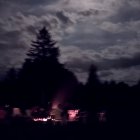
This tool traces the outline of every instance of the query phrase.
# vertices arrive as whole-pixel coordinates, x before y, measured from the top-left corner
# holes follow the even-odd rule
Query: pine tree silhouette
[[[52,38],[48,30],[44,27],[39,31],[38,35],[37,33],[37,37],[36,41],[32,41],[32,47],[27,54],[28,55],[30,59],[34,60],[39,59],[37,60],[50,59],[56,59],[56,61],[59,55],[59,50],[56,46],[55,47],[56,43]]]
[[[96,87],[97,86],[101,84],[99,83],[101,83],[97,74],[97,69],[95,65],[91,65],[89,71],[89,76],[87,81],[87,85],[92,87]]]

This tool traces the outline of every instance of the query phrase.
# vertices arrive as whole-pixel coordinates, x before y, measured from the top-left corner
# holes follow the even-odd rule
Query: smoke
[[[52,109],[56,109],[61,107],[59,106],[62,106],[65,102],[67,99],[68,95],[67,94],[67,90],[63,88],[64,89],[60,89],[56,94],[53,100],[52,101]]]

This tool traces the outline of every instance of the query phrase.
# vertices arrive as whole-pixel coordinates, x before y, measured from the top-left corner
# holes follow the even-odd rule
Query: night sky
[[[37,30],[41,28],[45,25],[52,33],[53,37],[57,41],[61,51],[60,61],[66,64],[68,68],[75,72],[81,81],[85,81],[87,77],[88,67],[93,63],[98,66],[100,78],[104,80],[109,80],[113,79],[117,81],[124,81],[130,84],[135,84],[140,78],[140,0],[0,0],[0,75],[2,76],[7,69],[11,67],[20,67],[26,55],[25,55],[30,46],[31,42],[35,37]]]

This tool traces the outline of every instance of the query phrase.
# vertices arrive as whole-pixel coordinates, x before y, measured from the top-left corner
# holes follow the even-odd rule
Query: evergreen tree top
[[[52,37],[48,30],[44,27],[40,30],[39,31],[36,37],[36,41],[32,41],[32,45],[31,43],[32,48],[29,51],[27,55],[33,60],[40,59],[38,60],[47,59],[56,59],[56,61],[59,55],[59,50],[56,46],[55,47],[56,43],[52,38]]]

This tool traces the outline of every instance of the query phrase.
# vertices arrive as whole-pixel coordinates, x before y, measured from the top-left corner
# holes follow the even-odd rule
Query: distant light
[[[20,108],[13,108],[13,116],[21,116],[22,114]]]
[[[70,116],[68,116],[70,121],[72,121],[76,120],[77,115],[79,112],[79,110],[68,110],[68,115]]]
[[[47,118],[43,118],[43,120],[45,123],[48,119]]]
[[[106,112],[104,111],[98,113],[98,118],[100,122],[105,122],[106,120]]]
[[[51,120],[51,117],[46,117],[48,118],[33,118],[33,121],[38,122],[48,122],[46,121]]]
[[[45,122],[49,119],[46,118],[35,118],[32,120],[36,122],[39,121]]]

